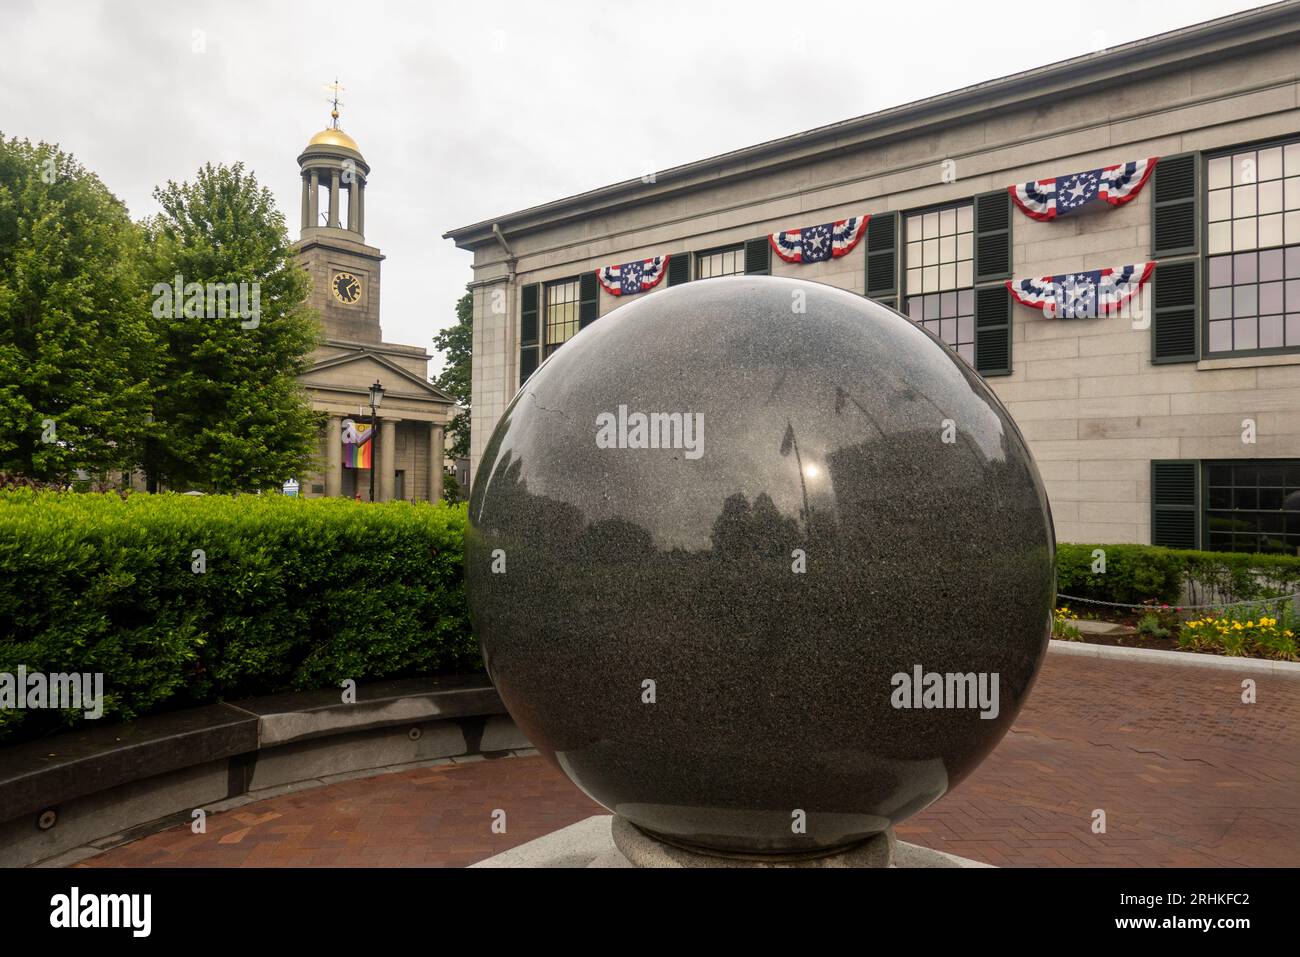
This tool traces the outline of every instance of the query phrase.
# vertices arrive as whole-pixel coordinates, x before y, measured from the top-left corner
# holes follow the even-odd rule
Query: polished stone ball
[[[466,543],[468,603],[490,676],[513,718],[539,750],[592,798],[654,836],[690,849],[727,854],[815,854],[861,842],[931,804],[970,773],[1004,735],[1028,694],[1047,648],[1054,594],[1054,534],[1043,486],[1022,435],[986,382],[936,337],[887,307],[829,286],[770,276],[703,280],[643,295],[569,338],[522,386],[490,437],[474,478]]]

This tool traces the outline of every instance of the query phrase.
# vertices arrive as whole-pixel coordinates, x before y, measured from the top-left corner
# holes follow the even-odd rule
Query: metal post
[[[376,492],[376,471],[379,466],[379,461],[377,448],[378,438],[378,426],[376,406],[372,403],[371,432],[370,442],[372,443],[371,452],[370,485],[370,501],[374,503]]]

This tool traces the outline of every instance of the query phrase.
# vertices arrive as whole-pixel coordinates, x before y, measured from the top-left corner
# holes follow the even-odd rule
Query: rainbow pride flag
[[[343,446],[343,466],[348,468],[361,469],[368,469],[372,467],[373,429],[371,425],[357,423],[351,433],[345,434]],[[354,437],[356,441],[348,441]]]

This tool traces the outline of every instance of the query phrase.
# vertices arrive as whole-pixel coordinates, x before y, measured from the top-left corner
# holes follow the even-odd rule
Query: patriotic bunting
[[[606,291],[615,296],[629,295],[649,290],[659,283],[665,274],[670,256],[660,256],[614,266],[607,266],[597,270],[597,278]]]
[[[1073,212],[1096,199],[1101,199],[1113,206],[1122,205],[1132,200],[1141,189],[1154,170],[1158,157],[1128,162],[1093,170],[1009,186],[1008,191],[1017,205],[1029,216],[1040,221],[1048,221]]]
[[[1021,304],[1040,309],[1047,318],[1077,319],[1096,318],[1116,312],[1142,288],[1156,266],[1155,261],[1138,264],[1034,279],[1008,280],[1006,285],[1014,299]]]
[[[771,234],[769,238],[772,248],[780,258],[788,262],[799,263],[819,262],[848,255],[864,235],[870,214],[816,226],[806,227]]]

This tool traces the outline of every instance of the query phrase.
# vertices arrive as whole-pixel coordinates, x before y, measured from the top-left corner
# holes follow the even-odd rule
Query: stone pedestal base
[[[614,815],[611,829],[613,841],[618,850],[633,866],[651,868],[884,868],[892,866],[897,841],[891,829],[847,849],[819,856],[803,855],[762,857],[757,855],[721,856],[694,851],[666,843],[650,836],[622,817]]]
[[[475,868],[629,868],[637,866],[614,840],[614,823],[617,819],[626,828],[624,844],[631,838],[631,852],[641,860],[641,866],[683,867],[692,866],[726,867],[755,866],[753,862],[732,860],[691,853],[672,848],[646,836],[621,819],[604,814],[590,817],[471,865]],[[985,868],[989,865],[900,841],[896,842],[891,831],[885,838],[893,858],[890,868]],[[883,866],[869,859],[859,862],[852,856],[859,853],[861,846],[841,853],[822,863],[802,862],[794,866],[849,867],[874,867]],[[664,853],[682,854],[688,859],[697,859],[699,863],[664,860]],[[794,862],[761,862],[758,866],[790,866]],[[646,858],[652,852],[660,856],[658,860]]]

